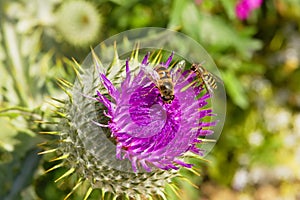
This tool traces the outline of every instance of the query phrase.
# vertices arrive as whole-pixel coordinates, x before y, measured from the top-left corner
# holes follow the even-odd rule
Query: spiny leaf
[[[35,120],[34,122],[36,123],[43,124],[57,124],[57,122],[52,122],[39,120]]]
[[[59,135],[59,132],[55,131],[42,131],[40,132],[39,133],[39,134],[52,135]]]
[[[103,69],[104,69],[103,65],[101,61],[98,57],[93,49],[91,49],[92,56],[94,64],[95,70],[99,73],[105,74],[104,73]]]
[[[187,170],[191,172],[197,176],[200,176],[200,173],[198,172],[193,168],[186,168]]]
[[[38,153],[38,155],[41,155],[55,152],[56,151],[58,150],[56,149],[51,149],[49,150],[43,151]]]
[[[57,182],[64,178],[68,177],[69,176],[73,173],[75,172],[75,168],[71,167],[73,168],[71,168],[61,176],[53,182]]]
[[[56,113],[59,117],[64,118],[68,119],[67,118],[67,117],[65,113],[59,111],[55,111],[55,115]]]
[[[171,183],[167,185],[169,186],[169,187],[174,193],[178,198],[179,200],[180,198],[180,194],[178,193],[179,189],[178,188],[175,184]]]
[[[51,97],[51,99],[57,102],[62,104],[66,104],[66,101],[61,99],[58,99],[54,97]]]
[[[140,42],[137,42],[135,45],[133,52],[132,50],[131,58],[135,59],[133,60],[138,60],[138,56],[139,52]]]
[[[69,157],[69,154],[65,154],[63,155],[50,160],[49,162],[53,162],[59,160],[63,160]]]
[[[120,61],[117,49],[117,45],[115,40],[114,45],[114,57],[112,63],[111,61],[111,65],[121,66],[120,65]]]
[[[47,173],[54,170],[64,166],[63,163],[59,163],[61,164],[58,164],[49,169],[44,172]]]
[[[64,199],[65,200],[67,200],[76,190],[79,186],[83,183],[82,178],[79,178],[76,184],[72,189],[71,192],[70,191]]]
[[[151,63],[154,65],[157,63],[159,63],[162,57],[162,50],[161,48],[157,54],[156,54],[155,58],[153,58]],[[149,56],[152,57],[152,56],[153,55]]]
[[[57,78],[56,80],[62,85],[66,87],[67,88],[72,88],[73,86],[73,84],[64,79]]]
[[[185,177],[181,177],[181,179],[185,181],[189,184],[193,186],[194,188],[199,189],[199,187],[193,183],[192,182],[192,181]]]
[[[62,85],[58,82],[57,81],[57,85],[68,95],[70,101],[72,102],[72,98],[73,100],[72,95],[63,85]]]
[[[83,200],[87,200],[93,190],[92,186],[91,188],[90,186],[87,191]]]

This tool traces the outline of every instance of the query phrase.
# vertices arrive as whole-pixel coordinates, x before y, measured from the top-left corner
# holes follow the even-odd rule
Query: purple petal
[[[148,65],[148,61],[150,54],[150,52],[148,52],[144,58],[142,62],[142,65]]]
[[[125,66],[126,64],[126,76],[124,81],[122,82],[121,87],[122,88],[126,87],[125,86],[125,85],[129,85],[131,77],[130,72],[129,64],[129,60],[127,58],[126,62]]]
[[[102,103],[103,103],[103,104],[107,109],[108,107],[109,114],[110,116],[113,110],[113,103],[111,102],[103,95],[98,91],[97,90],[97,94],[99,98],[96,98],[96,100],[97,100]]]
[[[169,66],[172,60],[174,53],[174,52],[173,50],[171,54],[165,63],[164,62],[164,66]]]
[[[116,100],[118,98],[119,94],[117,90],[107,77],[103,74],[100,74],[100,75],[102,82],[107,90],[108,90],[109,94]]]

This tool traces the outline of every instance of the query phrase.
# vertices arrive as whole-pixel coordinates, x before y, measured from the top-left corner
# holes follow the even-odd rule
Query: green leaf
[[[169,21],[168,28],[180,27],[182,23],[182,18],[181,14],[185,8],[187,3],[187,1],[178,0],[174,0],[176,1],[173,1],[172,8],[171,7],[170,17]]]
[[[243,87],[241,83],[233,72],[229,70],[223,73],[222,72],[223,81],[224,79],[226,89],[228,94],[236,105],[243,109],[246,109],[249,105],[248,98]]]
[[[239,73],[248,74],[253,74],[253,73],[257,74],[261,74],[266,70],[263,65],[259,64],[253,60],[247,61],[242,60],[234,54],[222,54],[218,53],[220,54],[215,54],[214,57],[217,61],[218,65],[234,71]]]
[[[202,25],[199,12],[198,11],[194,4],[187,4],[187,5],[183,7],[185,8],[179,11],[182,11],[176,14],[179,15],[182,17],[182,23],[183,31],[189,35],[191,37],[198,41],[201,41],[200,35],[202,27]]]
[[[21,190],[27,186],[33,175],[37,166],[39,158],[37,152],[36,145],[42,140],[33,133],[34,132],[22,127],[27,125],[22,122],[23,121],[18,118],[14,120],[9,120],[5,118],[0,118],[0,125],[1,129],[0,140],[0,181],[0,196],[8,195],[6,199],[18,199]]]
[[[239,58],[250,59],[255,51],[261,49],[262,45],[261,41],[251,38],[257,31],[252,27],[243,27],[243,29],[239,30],[234,26],[228,23],[225,19],[220,16],[216,15],[211,15],[210,13],[200,12],[194,4],[188,4],[182,12],[182,21],[183,31],[211,50],[217,52],[226,52],[234,50],[237,54],[241,55]],[[177,11],[180,12],[181,10]]]
[[[235,0],[220,0],[220,1],[224,8],[226,13],[229,18],[230,19],[232,20],[236,19],[235,10],[235,4],[238,2]]]
[[[0,146],[6,150],[9,151],[13,151],[14,147],[18,142],[19,141],[15,138],[18,133],[16,128],[11,124],[10,120],[4,118],[0,118],[0,125],[1,129],[0,140]]]
[[[3,198],[8,200],[19,199],[21,191],[27,187],[31,182],[39,163],[40,158],[37,154],[39,150],[38,149],[34,149],[34,150],[28,152],[24,160],[19,164],[20,168],[18,174],[10,178],[14,178],[14,180],[10,180],[11,182],[11,187],[8,193],[8,194]],[[7,181],[7,176],[5,179],[0,179],[5,182]],[[19,162],[18,160],[14,160],[15,163]],[[0,168],[2,172],[6,169],[2,169]],[[6,171],[11,171],[12,169],[8,170]],[[2,191],[3,187],[1,187]],[[0,192],[0,194],[2,193],[4,192]],[[8,172],[11,173],[13,172]]]
[[[247,35],[249,36],[239,36],[238,40],[235,41],[234,44],[235,47],[237,52],[242,55],[241,56],[241,57],[246,59],[249,60],[251,59],[254,52],[261,49],[263,45],[262,42],[256,39],[251,38],[251,36]]]

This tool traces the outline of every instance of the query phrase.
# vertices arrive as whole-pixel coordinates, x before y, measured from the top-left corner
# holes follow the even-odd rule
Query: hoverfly
[[[193,63],[191,67],[191,69],[197,76],[202,82],[200,86],[203,87],[205,85],[207,89],[210,93],[212,93],[214,92],[212,91],[217,89],[217,83],[215,82],[223,82],[220,79],[208,71],[203,67],[202,63],[196,64],[197,63]]]
[[[160,93],[160,95],[163,101],[168,104],[172,103],[175,97],[174,92],[174,86],[179,77],[176,76],[177,72],[179,68],[183,69],[185,65],[185,61],[183,60],[179,62],[171,69],[167,68],[161,64],[158,65],[153,68],[150,66],[142,65],[141,68],[144,71],[148,78],[153,81],[155,85],[158,89]]]

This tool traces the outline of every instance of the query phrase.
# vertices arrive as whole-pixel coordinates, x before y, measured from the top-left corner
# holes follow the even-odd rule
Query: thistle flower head
[[[59,8],[56,13],[56,22],[55,24],[57,29],[65,41],[75,46],[87,46],[96,40],[99,34],[100,29],[101,25],[101,19],[97,10],[93,4],[89,2],[85,1],[77,0],[69,1],[63,3]]]
[[[181,166],[190,168],[192,165],[184,162],[180,159],[186,152],[190,151],[194,153],[201,154],[201,150],[196,147],[196,144],[201,143],[198,136],[205,136],[213,132],[209,130],[205,130],[206,127],[213,126],[216,122],[204,122],[202,118],[212,115],[212,109],[201,109],[207,104],[206,100],[211,96],[207,93],[197,99],[203,88],[198,88],[196,82],[192,83],[196,75],[188,71],[184,74],[180,71],[174,72],[174,76],[180,76],[174,83],[171,78],[166,78],[173,55],[172,53],[167,61],[158,65],[166,69],[161,72],[161,76],[157,82],[153,82],[142,69],[135,75],[131,76],[130,65],[130,60],[126,60],[126,77],[119,87],[113,85],[111,81],[103,74],[100,74],[100,79],[112,100],[108,100],[100,91],[96,91],[98,96],[97,100],[107,108],[103,114],[107,116],[109,120],[107,125],[95,123],[101,127],[106,126],[111,130],[111,136],[116,142],[116,157],[119,159],[129,159],[134,172],[138,172],[138,165],[147,171],[151,171],[151,167],[154,167],[165,170],[172,169],[177,169]],[[174,84],[174,89],[175,99],[170,103],[166,103],[161,95],[160,84]],[[149,53],[144,58],[140,65],[149,65]],[[150,65],[151,72],[155,73],[156,64],[153,69]],[[184,88],[190,84],[190,88]]]
[[[78,181],[68,196],[72,193],[81,185],[87,186],[86,199],[94,189],[102,190],[102,199],[110,199],[106,194],[112,194],[116,198],[120,196],[129,199],[151,198],[156,197],[166,199],[165,190],[167,186],[176,191],[177,186],[172,183],[173,178],[181,178],[179,169],[186,169],[195,172],[193,165],[187,158],[200,158],[204,151],[200,146],[207,141],[205,137],[213,134],[212,127],[218,124],[217,120],[212,120],[213,114],[210,104],[213,97],[203,85],[198,76],[188,68],[190,64],[174,52],[154,49],[142,49],[137,46],[132,50],[119,56],[116,43],[112,49],[102,44],[100,51],[95,49],[84,63],[85,69],[78,64],[76,70],[78,78],[74,85],[64,81],[60,81],[61,85],[70,88],[65,90],[69,98],[65,101],[57,100],[62,103],[56,112],[61,119],[58,124],[60,131],[53,133],[60,137],[56,148],[41,153],[46,153],[56,151],[60,155],[53,160],[62,160],[62,163],[55,166],[48,171],[64,166],[70,169],[57,180],[58,181],[69,176],[78,175]],[[164,99],[166,91],[175,96],[170,100]],[[106,56],[110,55],[111,61],[100,56],[104,52]]]

